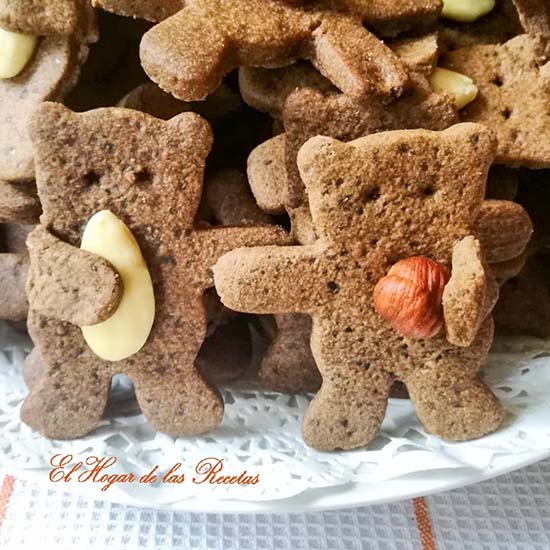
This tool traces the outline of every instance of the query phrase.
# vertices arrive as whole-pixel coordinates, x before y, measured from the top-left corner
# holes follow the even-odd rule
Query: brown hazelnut
[[[419,339],[431,338],[438,334],[444,325],[442,302],[443,293],[448,276],[448,270],[444,265],[424,257],[418,256],[402,260],[393,265],[386,276],[379,280],[373,292],[374,305],[377,312],[400,334],[407,337]]]

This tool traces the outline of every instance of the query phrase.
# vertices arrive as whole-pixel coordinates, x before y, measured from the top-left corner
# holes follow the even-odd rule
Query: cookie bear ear
[[[53,143],[60,134],[66,136],[71,127],[74,126],[74,130],[78,136],[78,115],[60,103],[52,102],[44,102],[36,109],[29,125],[29,133],[35,147],[35,149],[42,143]]]
[[[349,147],[344,143],[332,138],[323,136],[317,136],[308,140],[300,149],[297,156],[297,162],[300,174],[307,188],[323,177],[323,175],[334,170],[334,165],[337,157],[344,153]]]
[[[190,156],[196,159],[198,163],[203,163],[211,149],[213,138],[213,134],[210,126],[206,120],[196,113],[190,112],[185,112],[174,117],[167,122],[168,126],[173,134],[174,138],[180,142],[183,148],[187,149]]]
[[[461,123],[453,126],[443,131],[442,135],[445,140],[452,143],[456,150],[455,158],[459,158],[459,155],[463,153],[472,156],[469,161],[477,162],[481,165],[490,165],[495,157],[497,149],[497,140],[493,132],[485,126],[475,123]]]

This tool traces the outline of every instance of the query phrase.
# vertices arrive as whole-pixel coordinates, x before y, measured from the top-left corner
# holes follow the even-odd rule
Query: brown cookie
[[[527,211],[520,205],[511,201],[488,199],[483,202],[473,227],[474,233],[481,242],[486,260],[490,264],[508,261],[521,255],[529,242],[533,233],[533,225]]]
[[[438,33],[433,32],[420,37],[405,38],[392,41],[388,44],[393,51],[402,59],[411,71],[428,76],[431,74],[437,63],[439,55],[439,40]]]
[[[294,91],[301,88],[312,88],[326,95],[338,92],[337,88],[308,62],[300,61],[289,66],[277,69],[268,69],[256,67],[240,67],[239,72],[239,87],[245,102],[256,109],[268,113],[276,119],[281,119],[285,100]],[[408,38],[392,41],[387,44],[400,58],[411,71],[428,75],[431,73],[437,61],[439,51],[437,35],[433,33],[419,38]]]
[[[224,75],[235,67],[246,66],[278,67],[288,65],[299,59],[309,59],[320,72],[344,92],[354,98],[364,98],[373,94],[390,98],[398,96],[403,91],[407,78],[406,68],[393,52],[364,27],[363,23],[380,32],[393,34],[416,25],[420,21],[428,23],[437,19],[442,3],[438,0],[428,0],[421,2],[392,3],[381,1],[358,4],[352,0],[344,2],[321,1],[303,5],[292,5],[279,0],[196,0],[186,3],[183,9],[155,26],[143,38],[141,52],[143,66],[151,79],[173,95],[185,100],[203,99],[219,85]]]
[[[141,111],[161,119],[167,120],[183,112],[195,112],[210,121],[219,117],[235,111],[240,107],[241,101],[238,95],[227,86],[223,84],[212,93],[208,98],[200,102],[184,102],[163,91],[155,83],[149,82],[139,86],[130,92],[119,102],[118,106]]]
[[[197,358],[197,367],[198,371],[208,383],[213,385],[224,384],[240,378],[249,366],[252,359],[252,339],[248,319],[242,315],[235,315],[230,322],[219,326],[204,342]]]
[[[324,382],[309,408],[303,422],[304,441],[318,449],[354,448],[367,444],[375,435],[384,416],[391,384],[397,379],[405,383],[420,419],[428,431],[446,439],[464,440],[479,437],[498,428],[503,416],[497,399],[477,375],[492,341],[492,317],[483,323],[474,342],[468,347],[454,347],[441,333],[430,339],[406,338],[394,330],[374,309],[373,288],[397,260],[414,256],[426,257],[452,268],[453,243],[472,234],[473,225],[484,198],[487,173],[497,148],[492,134],[480,125],[462,124],[441,132],[418,130],[387,132],[371,135],[347,144],[322,136],[310,140],[302,148],[297,162],[308,192],[312,215],[320,239],[315,244],[290,247],[267,247],[234,250],[219,260],[214,269],[216,288],[224,303],[233,309],[257,313],[296,312],[310,314],[313,320],[312,350]]]
[[[378,132],[388,130],[414,128],[425,128],[435,130],[441,130],[455,124],[458,120],[456,109],[449,98],[433,92],[424,78],[415,74],[411,79],[414,83],[402,97],[387,105],[373,97],[366,104],[359,104],[342,94],[327,96],[317,91],[309,89],[298,90],[290,95],[285,102],[283,117],[286,138],[285,145],[285,153],[288,189],[286,190],[285,204],[290,207],[296,207],[306,204],[303,184],[299,175],[296,160],[299,149],[309,139],[317,135],[329,136],[341,140],[347,141]]]
[[[208,209],[216,224],[227,226],[236,225],[245,226],[263,224],[271,224],[272,220],[270,216],[258,207],[249,187],[246,177],[240,171],[233,169],[215,171],[207,180],[205,187],[204,200]]]
[[[38,36],[46,35],[38,41],[34,54],[21,73],[10,79],[0,79],[0,163],[0,178],[10,181],[30,180],[34,177],[33,160],[33,151],[27,128],[37,106],[45,100],[61,101],[75,84],[78,78],[80,65],[85,61],[88,53],[88,45],[97,38],[93,13],[84,1],[66,1],[31,2],[32,6],[21,0],[10,2],[4,0],[0,5],[1,16],[6,23],[10,23],[16,27],[18,22],[29,24],[25,31]],[[60,14],[65,14],[65,8],[78,15],[76,23],[71,17],[65,22]],[[55,33],[56,24],[60,24],[63,32]],[[33,12],[32,7],[39,3],[42,7]],[[76,32],[83,27],[87,28],[85,32]],[[69,34],[65,32],[72,29],[75,33]],[[66,28],[62,24],[67,23]]]
[[[498,285],[486,262],[480,242],[472,236],[468,236],[454,244],[453,248],[452,267],[452,275],[445,287],[443,295],[443,308],[447,341],[457,346],[466,347],[472,345],[482,325],[494,307],[498,299]]]
[[[297,89],[305,87],[313,88],[327,94],[339,92],[336,87],[307,61],[299,61],[291,65],[276,69],[269,69],[258,67],[241,67],[238,74],[239,78],[239,89],[244,101],[253,108],[267,113],[276,119],[282,119],[284,102],[288,96]]]
[[[79,327],[34,309],[35,296],[31,301],[28,325],[30,334],[44,361],[44,374],[24,402],[21,411],[22,420],[48,437],[67,438],[82,436],[95,428],[103,413],[112,376],[120,371],[133,379],[140,408],[156,429],[175,436],[206,431],[220,422],[224,406],[217,391],[206,383],[196,371],[195,361],[206,332],[203,292],[213,285],[211,267],[222,254],[238,246],[287,242],[286,233],[274,227],[195,229],[194,220],[201,194],[204,163],[211,144],[211,130],[197,114],[185,113],[166,122],[136,111],[112,108],[77,114],[58,104],[45,103],[39,109],[30,129],[36,151],[36,182],[43,209],[41,223],[44,229],[78,251],[82,230],[92,215],[106,208],[125,223],[138,243],[153,284],[156,315],[148,339],[139,351],[120,361],[104,361],[88,347]],[[37,256],[30,269],[39,270],[42,256]]]
[[[123,288],[121,278],[112,265],[104,259],[59,240],[40,225],[28,236],[27,243],[32,267],[27,285],[27,295],[34,311],[41,316],[50,317],[78,326],[95,325],[111,317],[118,307],[123,293]]]
[[[259,374],[261,385],[269,390],[292,394],[315,392],[321,387],[321,376],[312,354],[310,345],[311,331],[311,319],[306,315],[294,313],[278,314],[273,316],[272,326],[269,330],[265,330],[265,324],[270,321],[263,320],[264,332],[268,334],[269,344],[265,355],[262,360]]]
[[[550,143],[540,137],[550,134],[550,67],[544,55],[544,43],[541,38],[528,35],[521,35],[501,45],[474,46],[457,50],[447,55],[444,62],[445,67],[468,76],[474,81],[479,90],[478,97],[460,112],[461,120],[483,124],[495,132],[498,139],[497,163],[512,166],[524,166],[532,168],[550,167]]]
[[[282,133],[268,140],[256,147],[250,154],[247,161],[247,173],[251,190],[260,209],[270,214],[277,215],[285,213],[284,190],[288,187],[285,160],[285,149],[286,135]]]

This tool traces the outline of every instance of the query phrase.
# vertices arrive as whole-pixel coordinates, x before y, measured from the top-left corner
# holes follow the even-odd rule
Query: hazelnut
[[[421,339],[431,338],[438,334],[444,325],[442,302],[443,293],[448,276],[448,270],[444,265],[424,257],[418,256],[402,260],[393,265],[386,276],[379,280],[373,291],[374,306],[377,312],[400,334],[407,337]]]

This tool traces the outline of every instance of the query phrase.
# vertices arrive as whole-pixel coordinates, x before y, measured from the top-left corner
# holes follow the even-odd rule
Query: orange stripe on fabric
[[[434,541],[427,503],[424,498],[413,498],[413,503],[417,525],[419,532],[423,550],[436,550],[436,546]]]
[[[15,481],[14,477],[10,475],[6,475],[3,480],[2,484],[0,487],[0,526],[1,528],[7,510],[9,501],[12,494]]]

